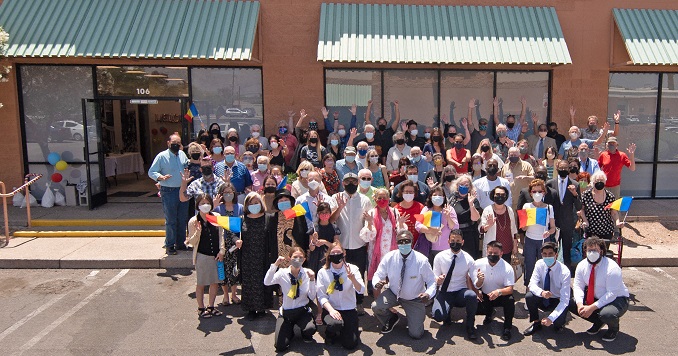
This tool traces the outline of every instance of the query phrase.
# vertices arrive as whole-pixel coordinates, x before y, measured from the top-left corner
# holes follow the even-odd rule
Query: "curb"
[[[13,237],[20,237],[31,238],[35,237],[46,238],[65,238],[69,237],[88,238],[113,237],[165,237],[165,230],[134,230],[108,231],[98,230],[94,231],[90,230],[91,231],[18,231],[14,232]]]
[[[57,226],[165,226],[165,219],[98,219],[94,220],[84,219],[31,219],[31,225],[36,227]]]

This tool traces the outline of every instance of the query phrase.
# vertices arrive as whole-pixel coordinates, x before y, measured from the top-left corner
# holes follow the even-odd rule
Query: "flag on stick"
[[[197,116],[199,116],[198,110],[197,109],[193,103],[191,103],[186,114],[185,113],[184,118],[188,121],[192,123],[193,118]]]
[[[433,211],[429,211],[422,214],[415,214],[415,219],[427,227],[437,228],[441,227],[442,219],[442,214],[439,212]]]
[[[618,199],[606,206],[606,209],[611,209],[616,210],[622,212],[626,212],[629,210],[633,197],[623,197],[619,199]]]
[[[217,216],[207,214],[206,217],[208,222],[218,225],[222,227],[227,230],[231,231],[235,233],[241,233],[241,225],[242,223],[241,218],[237,217]]]

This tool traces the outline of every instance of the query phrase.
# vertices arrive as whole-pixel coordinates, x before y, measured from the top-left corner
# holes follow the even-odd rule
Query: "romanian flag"
[[[210,223],[218,225],[229,231],[236,233],[240,233],[241,231],[242,220],[238,217],[217,216],[211,215],[206,215],[207,219]]]
[[[547,222],[548,210],[547,208],[532,208],[528,209],[524,209],[518,210],[519,223],[519,227],[522,228],[533,225],[537,225],[548,226]]]
[[[277,188],[277,190],[284,189],[286,187],[288,180],[288,178],[285,174],[285,176],[278,185]]]
[[[309,206],[307,202],[303,202],[303,203],[295,205],[294,207],[283,212],[283,213],[287,219],[291,219],[296,217],[303,216],[305,215],[309,220],[313,220],[311,215]]]
[[[622,212],[626,212],[629,210],[633,197],[623,197],[619,199],[618,199],[606,206],[606,209],[611,209],[616,210]]]
[[[192,122],[193,118],[197,116],[199,116],[198,110],[197,109],[193,103],[191,103],[187,112],[184,116],[184,117],[187,121]]]
[[[439,212],[433,211],[429,211],[423,214],[415,214],[415,219],[427,227],[437,228],[441,227],[442,219],[442,214]]]

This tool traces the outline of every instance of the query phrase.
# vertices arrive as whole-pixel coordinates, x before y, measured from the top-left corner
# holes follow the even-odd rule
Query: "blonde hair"
[[[299,166],[296,172],[297,176],[300,177],[300,171],[305,169],[309,171],[309,172],[315,169],[314,168],[313,164],[309,161],[304,161],[299,164]]]
[[[323,147],[318,132],[314,130],[310,130],[308,133],[307,143],[307,147],[310,142],[311,134],[312,133],[314,133],[317,139],[316,148],[318,160],[322,160],[322,151]]]

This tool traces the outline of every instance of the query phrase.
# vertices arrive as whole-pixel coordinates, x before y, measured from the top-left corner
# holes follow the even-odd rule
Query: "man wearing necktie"
[[[538,164],[542,162],[540,160],[545,158],[545,149],[552,146],[558,148],[556,140],[552,138],[547,136],[548,130],[547,125],[543,123],[538,125],[538,117],[534,113],[532,117],[534,125],[533,124],[534,135],[530,135],[527,139],[528,140],[529,150],[538,162]]]
[[[412,249],[413,234],[408,230],[400,230],[396,236],[398,250],[391,251],[383,257],[373,277],[372,282],[375,289],[380,290],[388,283],[388,287],[383,290],[371,305],[375,316],[383,326],[382,333],[390,333],[399,320],[398,315],[389,310],[398,305],[403,306],[408,322],[408,334],[415,339],[421,338],[424,332],[425,304],[436,294],[436,279],[428,261],[428,257]]]
[[[604,256],[605,244],[602,239],[590,238],[584,241],[583,247],[587,257],[577,265],[573,286],[573,295],[574,303],[569,304],[572,312],[594,324],[586,332],[592,336],[599,332],[604,324],[608,324],[608,330],[603,334],[602,341],[614,341],[619,331],[619,320],[628,309],[629,297],[629,292],[622,279],[621,269],[614,260]]]
[[[538,260],[528,286],[528,291],[525,296],[525,302],[529,311],[531,326],[522,333],[526,336],[530,336],[538,331],[544,326],[549,326],[554,325],[556,332],[561,331],[565,324],[567,315],[567,309],[570,302],[570,271],[565,265],[557,260],[557,245],[552,242],[547,242],[542,245],[541,250],[542,259]],[[540,320],[539,317],[539,309],[551,312],[548,316]]]
[[[560,228],[560,240],[562,241],[563,257],[564,264],[569,268],[571,264],[571,257],[570,253],[573,241],[573,231],[577,220],[575,211],[581,210],[582,206],[579,195],[580,191],[579,184],[568,177],[569,173],[569,165],[567,160],[562,160],[558,162],[556,169],[557,171],[557,176],[546,183],[547,188],[555,190],[558,194],[558,202],[553,205],[556,227]]]
[[[450,231],[448,242],[451,249],[438,253],[435,257],[433,265],[433,272],[436,277],[436,283],[440,288],[436,295],[432,311],[433,319],[446,324],[451,324],[450,313],[453,307],[466,307],[466,327],[467,335],[470,340],[477,339],[474,322],[478,304],[476,294],[473,290],[469,273],[473,272],[474,260],[469,254],[461,249],[464,243],[461,230],[456,229]]]

